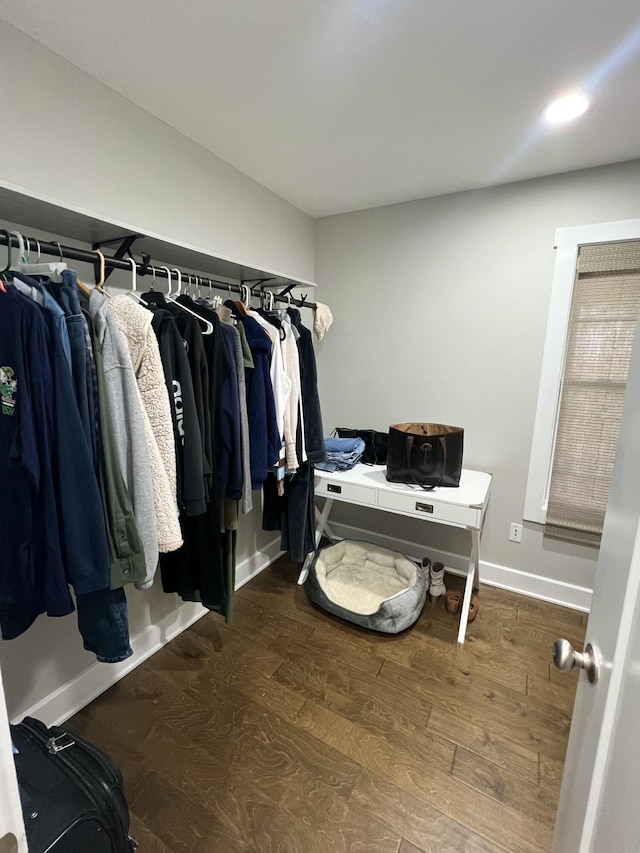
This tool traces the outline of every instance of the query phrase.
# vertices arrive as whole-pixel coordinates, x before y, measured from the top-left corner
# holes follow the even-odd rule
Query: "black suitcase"
[[[14,757],[28,844],[30,853],[131,853],[137,845],[128,835],[129,815],[123,792],[123,778],[117,766],[101,751],[64,728],[58,727],[47,728],[42,722],[27,716],[22,723],[11,727],[12,740],[17,752]]]

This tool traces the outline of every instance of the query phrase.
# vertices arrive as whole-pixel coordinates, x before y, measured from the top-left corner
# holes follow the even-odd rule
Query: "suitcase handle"
[[[75,745],[75,741],[68,733],[64,733],[56,737],[49,738],[46,743],[48,751],[53,755],[55,755],[68,748]],[[64,741],[67,738],[67,742],[58,743]]]

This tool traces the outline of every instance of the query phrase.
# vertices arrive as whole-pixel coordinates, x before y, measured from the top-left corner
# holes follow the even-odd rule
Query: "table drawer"
[[[318,484],[316,484],[315,495],[364,505],[375,506],[375,489],[371,489],[361,486],[348,483],[342,483],[338,481],[330,482],[323,480]]]
[[[480,523],[480,510],[462,506],[436,501],[426,492],[422,494],[418,492],[414,495],[398,494],[386,491],[379,491],[377,504],[380,508],[437,522],[474,527],[478,527]]]

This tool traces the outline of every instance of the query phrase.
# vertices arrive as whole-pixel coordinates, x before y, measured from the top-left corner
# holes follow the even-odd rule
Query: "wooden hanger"
[[[90,297],[91,289],[83,282],[78,278],[76,278],[76,285],[78,290],[83,293],[86,297]]]
[[[104,287],[105,279],[105,258],[102,252],[98,249],[99,250],[95,250],[95,254],[99,257],[100,263],[100,277],[98,282],[96,282],[95,289],[101,293],[111,299],[111,296]]]

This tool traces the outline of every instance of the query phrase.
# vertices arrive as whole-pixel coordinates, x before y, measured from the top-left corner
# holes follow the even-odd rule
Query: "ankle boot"
[[[446,594],[446,587],[444,583],[444,565],[440,562],[436,562],[431,565],[430,572],[430,583],[429,594],[432,604],[436,604],[439,598]]]

